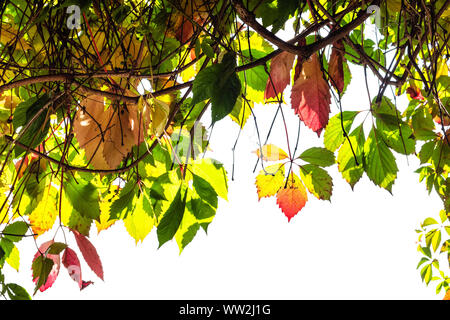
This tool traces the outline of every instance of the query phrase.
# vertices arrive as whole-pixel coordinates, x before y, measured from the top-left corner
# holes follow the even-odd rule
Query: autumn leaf
[[[73,130],[81,148],[85,150],[87,160],[95,169],[115,169],[127,155],[131,150],[132,147],[142,140],[142,136],[146,133],[146,129],[150,123],[149,118],[148,111],[144,113],[144,116],[138,118],[138,105],[126,105],[110,106],[105,110],[104,97],[97,95],[91,95],[82,100],[80,104],[83,108],[78,111],[73,124]]]
[[[269,166],[260,171],[256,178],[255,183],[257,188],[258,200],[262,198],[276,195],[279,190],[284,186],[285,178],[285,174],[284,165],[277,164]]]
[[[80,262],[75,251],[67,247],[64,252],[62,258],[62,262],[65,268],[67,269],[70,276],[74,281],[78,283],[78,284],[81,290],[82,286],[82,280],[81,267]]]
[[[99,278],[103,280],[103,269],[101,261],[99,257],[96,249],[88,239],[77,231],[70,229],[74,234],[77,244],[86,262],[91,269]]]
[[[301,70],[296,76],[293,87],[292,86],[291,99],[292,107],[296,113],[305,124],[320,136],[321,131],[327,125],[330,111],[331,95],[326,81],[324,80],[323,75],[318,58],[317,53],[312,55],[310,59],[302,62]]]
[[[44,192],[43,198],[34,209],[29,216],[29,220],[33,231],[37,238],[40,234],[41,235],[52,228],[56,220],[58,214],[56,198],[57,196],[57,192],[55,188],[49,185]]]
[[[307,193],[305,188],[299,178],[293,173],[291,173],[288,179],[287,187],[280,189],[277,193],[277,204],[288,219],[289,222],[305,205],[307,201]]]
[[[258,149],[254,151],[256,153],[259,158],[261,158],[261,156],[264,161],[275,161],[282,160],[288,158],[288,156],[285,151],[284,151],[280,148],[272,144],[267,144]]]
[[[450,289],[448,290],[447,291],[443,299],[444,300],[450,300]]]
[[[329,76],[331,80],[331,84],[341,93],[343,92],[345,84],[344,83],[344,60],[345,62],[344,53],[345,55],[344,46],[342,40],[337,40],[339,41],[334,42],[332,47],[332,51],[330,57],[328,69]]]
[[[34,256],[32,264],[33,277],[33,281],[36,285],[35,293],[38,289],[42,292],[46,290],[52,286],[58,276],[60,268],[60,258],[59,254],[50,254],[46,252],[55,241],[51,240],[43,243],[39,248],[39,249]]]
[[[291,53],[287,52],[283,52],[273,58],[271,62],[270,69],[270,75],[267,81],[264,97],[266,100],[268,99],[277,97],[277,95],[283,92],[286,87],[290,84],[291,80],[291,70],[295,59],[295,55]]]
[[[406,93],[409,94],[409,95],[411,99],[420,100],[425,100],[425,99],[421,93],[421,91],[419,88],[412,86],[411,86],[406,89]]]

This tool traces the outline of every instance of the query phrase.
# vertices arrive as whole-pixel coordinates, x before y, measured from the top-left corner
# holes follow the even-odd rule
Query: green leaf
[[[133,203],[133,199],[134,199],[137,193],[137,189],[136,182],[133,178],[125,184],[124,188],[120,191],[119,198],[115,200],[112,204],[110,208],[110,215],[109,220],[122,219],[126,218],[127,214],[131,211]]]
[[[100,213],[99,202],[99,194],[96,186],[89,182],[79,179],[76,182],[75,179],[71,178],[64,183],[64,190],[68,199],[71,203],[73,207],[81,216],[86,217],[92,219],[99,220]]]
[[[423,144],[423,145],[418,155],[420,160],[420,163],[423,164],[429,161],[433,154],[435,148],[436,142],[433,140]]]
[[[202,200],[202,201],[206,202],[212,206],[217,208],[218,196],[216,192],[209,182],[204,179],[201,177],[194,174],[193,175],[193,186],[195,190]]]
[[[300,167],[300,172],[301,178],[307,189],[319,199],[322,200],[330,200],[333,185],[331,176],[323,169],[314,165],[309,164]]]
[[[16,109],[13,116],[13,126],[15,131],[22,127],[21,131],[17,134],[21,136],[16,140],[30,148],[34,148],[42,142],[47,135],[50,127],[50,118],[48,115],[48,109],[43,111],[41,110],[47,102],[51,99],[45,94],[40,97],[34,97],[19,104]],[[17,145],[16,145],[14,149],[16,158],[18,158],[27,150]],[[37,115],[40,111],[41,113]]]
[[[48,254],[53,254],[58,255],[64,250],[68,247],[67,246],[65,243],[57,242],[53,242],[48,249]]]
[[[359,111],[345,111],[332,117],[329,121],[325,129],[324,136],[324,147],[333,152],[337,150],[342,144],[345,140],[344,131],[342,130],[342,126],[344,127],[345,133],[349,134],[352,125],[355,118],[359,113]],[[340,122],[342,118],[342,123]]]
[[[395,157],[381,138],[377,130],[373,127],[364,146],[364,151],[366,162],[365,170],[370,180],[374,182],[377,185],[391,192],[392,190],[392,186],[397,176],[398,169],[396,164]]]
[[[177,231],[183,218],[184,213],[186,204],[187,192],[182,190],[183,189],[182,184],[176,193],[175,197],[167,210],[164,214],[162,218],[157,227],[157,235],[159,244],[159,248],[165,243],[173,238]],[[184,193],[184,195],[181,194]]]
[[[34,279],[38,278],[34,292],[34,295],[40,287],[45,284],[52,269],[54,263],[52,259],[47,258],[42,255],[40,255],[33,261],[32,266],[33,279]]]
[[[315,165],[325,167],[333,165],[335,163],[335,159],[334,154],[333,152],[327,149],[318,147],[312,147],[312,148],[305,150],[298,158]]]
[[[239,73],[239,76],[241,83],[246,84],[255,90],[263,92],[266,87],[268,78],[268,74],[265,69],[263,64],[249,69]],[[267,53],[253,48],[251,51],[247,49],[242,50],[242,54],[239,59],[241,65],[247,64],[251,62],[265,57]]]
[[[4,265],[4,262],[8,260],[15,247],[14,243],[8,239],[2,238],[0,241],[0,267]],[[0,269],[1,271],[1,267]]]
[[[200,71],[195,78],[192,89],[193,93],[193,98],[192,103],[195,104],[207,99],[211,99],[212,122],[214,123],[222,119],[230,113],[231,113],[236,103],[236,101],[241,91],[241,83],[235,71],[236,66],[235,53],[229,52],[224,55],[222,62],[208,67]]]
[[[434,234],[431,240],[431,244],[434,251],[436,251],[439,246],[441,242],[441,230],[438,229]]]
[[[428,285],[431,280],[432,276],[432,266],[433,265],[429,264],[423,267],[420,273],[421,275],[422,281],[423,281]]]
[[[14,283],[10,283],[6,285],[6,289],[11,300],[31,300],[31,298],[27,291],[22,287],[21,286]]]
[[[2,233],[3,233],[4,238],[9,240],[13,242],[17,242],[21,240],[27,231],[29,227],[28,224],[22,221],[17,221],[13,223],[6,226]]]
[[[416,268],[417,269],[424,263],[429,261],[429,259],[424,257],[422,257],[418,264]]]
[[[193,240],[197,233],[200,227],[200,225],[199,223],[195,223],[191,225],[187,228],[187,229],[183,234],[180,241],[179,242],[179,246],[180,252]]]
[[[381,134],[382,138],[386,144],[388,146],[397,152],[403,154],[411,154],[415,152],[415,141],[412,129],[406,124],[401,122],[393,124],[389,124],[377,118],[377,131]],[[394,120],[397,121],[397,119]]]
[[[355,129],[343,143],[338,153],[337,160],[338,165],[338,169],[341,173],[343,177],[350,185],[353,190],[355,184],[359,181],[362,176],[364,172],[363,161],[363,155],[364,157],[363,149],[365,142],[365,137],[363,127],[363,125],[361,125]]]
[[[414,110],[411,116],[411,126],[414,132],[414,136],[419,140],[424,140],[435,139],[436,135],[433,130],[434,130],[435,126],[434,122],[430,113],[425,107],[421,106]]]
[[[213,49],[210,44],[211,40],[209,39],[204,39],[201,43],[201,48],[203,52],[208,57],[212,59],[214,58],[215,54]]]
[[[438,222],[434,219],[430,217],[428,218],[426,218],[422,224],[423,228],[424,227],[431,225],[438,224]]]

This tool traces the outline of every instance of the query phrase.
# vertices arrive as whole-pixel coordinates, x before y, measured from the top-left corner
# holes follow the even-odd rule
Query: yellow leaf
[[[272,144],[267,144],[269,145],[265,145],[260,148],[258,148],[255,152],[260,159],[261,157],[261,150],[262,152],[262,159],[265,161],[275,161],[282,160],[288,158],[288,155],[280,148]]]
[[[5,45],[11,45],[17,41],[16,49],[22,50],[26,50],[31,49],[31,47],[24,38],[23,36],[18,37],[18,36],[20,32],[12,25],[7,23],[3,23],[0,32],[0,42],[4,44]]]
[[[260,172],[256,178],[255,183],[257,190],[259,200],[264,197],[268,197],[273,196],[277,193],[279,189],[283,187],[285,183],[285,174],[284,165],[276,164],[275,165],[269,166],[262,170]]]
[[[135,201],[134,209],[131,214],[130,212],[124,220],[124,225],[130,236],[134,238],[137,244],[139,241],[143,241],[146,236],[150,233],[155,223],[153,216],[153,209],[148,199],[142,192],[139,197]]]
[[[41,235],[52,228],[55,222],[58,215],[57,200],[57,191],[53,186],[49,185],[44,192],[42,199],[31,213],[29,219],[33,233],[35,233],[37,238],[40,234]]]
[[[150,113],[152,121],[151,124],[151,128],[152,134],[157,135],[155,136],[160,136],[163,132],[167,123],[168,118],[170,110],[170,105],[165,102],[157,99],[153,99],[151,105]]]
[[[6,258],[6,262],[14,269],[17,271],[19,271],[20,261],[20,256],[19,251],[16,246],[14,246],[9,254]]]
[[[118,194],[109,201],[105,199],[99,202],[100,210],[100,212],[99,221],[95,220],[98,235],[101,231],[102,231],[107,229],[113,225],[117,220],[109,220],[110,214],[109,209],[110,205],[114,200],[118,198]]]
[[[440,76],[448,76],[449,72],[449,68],[448,64],[447,59],[439,59],[437,65],[436,75],[436,79],[439,79]]]

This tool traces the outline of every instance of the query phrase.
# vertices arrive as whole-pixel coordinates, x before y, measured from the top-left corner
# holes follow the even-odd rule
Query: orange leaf
[[[289,222],[305,205],[307,201],[307,195],[306,190],[299,178],[295,175],[291,174],[288,183],[287,187],[279,190],[277,194],[277,203],[280,208],[288,219]],[[289,183],[290,180],[293,183]]]
[[[125,106],[121,105],[115,107],[111,105],[105,112],[104,97],[97,95],[90,95],[83,100],[80,104],[83,108],[77,112],[73,127],[74,132],[81,148],[85,150],[87,160],[95,169],[115,169],[127,155],[131,151],[132,147],[142,141],[150,122],[150,115],[147,109],[143,111],[138,120],[138,109],[137,105],[129,105]]]
[[[270,71],[270,75],[267,81],[264,97],[266,100],[268,99],[277,97],[278,94],[283,92],[286,87],[290,84],[291,77],[290,72],[294,63],[295,55],[288,52],[283,52],[273,58],[271,62]]]
[[[301,68],[303,69],[296,75],[296,79],[292,88],[291,97],[292,108],[293,108],[295,112],[306,125],[319,135],[328,122],[330,110],[331,96],[328,85],[323,76],[317,54],[316,52],[309,60],[303,62]]]
[[[447,291],[443,299],[444,300],[450,300],[450,289],[448,290]]]
[[[258,157],[261,157],[261,149],[262,151],[262,159],[265,161],[275,161],[282,160],[288,158],[288,155],[280,148],[272,144],[268,144],[261,147],[256,150],[255,151]]]

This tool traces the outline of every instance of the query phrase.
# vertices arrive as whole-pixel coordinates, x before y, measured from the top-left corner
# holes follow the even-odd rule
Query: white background
[[[320,201],[309,193],[309,200],[303,210],[289,222],[278,207],[274,197],[258,201],[254,179],[260,168],[253,174],[256,155],[251,152],[258,148],[254,120],[250,118],[237,145],[235,163],[235,181],[229,183],[229,201],[220,201],[217,213],[206,234],[202,230],[181,255],[174,240],[159,249],[155,230],[140,244],[136,245],[123,226],[118,223],[98,236],[94,226],[89,237],[96,247],[103,263],[105,281],[99,280],[82,260],[83,279],[95,281],[93,285],[80,292],[76,283],[71,280],[65,268],[61,268],[59,277],[52,287],[43,293],[38,292],[34,299],[442,299],[442,294],[436,296],[433,282],[429,287],[422,283],[416,266],[420,258],[417,248],[417,235],[414,230],[426,216],[437,217],[442,205],[436,194],[427,195],[424,184],[418,182],[418,174],[412,172],[420,165],[414,156],[397,155],[400,172],[393,188],[393,195],[377,187],[364,176],[353,191],[341,177],[335,165],[330,168],[334,185],[331,201]],[[211,140],[211,147],[215,158],[225,163],[227,170],[231,174],[232,148],[239,130],[235,123],[226,118],[215,125]],[[16,281],[32,292],[31,261],[36,249],[32,243],[24,240],[20,243],[21,261],[20,274],[5,266],[9,281]],[[364,82],[359,68],[359,76],[354,72],[351,86],[343,101],[343,110],[368,110],[368,100]],[[269,125],[276,111],[276,104],[255,107],[261,139],[265,139]],[[302,124],[299,151],[321,143],[317,136]],[[298,118],[286,104],[283,108],[292,144],[296,141]],[[286,149],[286,136],[279,116],[269,142]],[[377,81],[372,79],[370,83],[372,97],[376,94],[378,87]],[[54,235],[50,232],[38,238],[38,244],[48,240]],[[69,246],[77,250],[75,240],[69,235]],[[338,112],[338,107],[332,102],[332,116]],[[402,111],[408,102],[403,99],[399,107]]]

